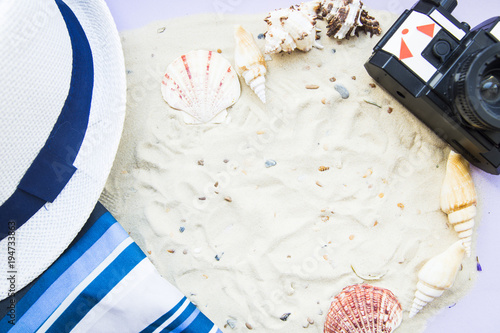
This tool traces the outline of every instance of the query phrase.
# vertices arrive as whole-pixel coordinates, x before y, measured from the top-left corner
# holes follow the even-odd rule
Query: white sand
[[[431,257],[443,251],[458,239],[439,207],[439,196],[449,148],[379,87],[370,88],[372,81],[363,67],[379,37],[362,36],[338,43],[322,34],[323,50],[275,55],[268,65],[267,102],[264,106],[242,80],[242,97],[230,110],[227,124],[190,126],[183,123],[181,112],[170,108],[161,98],[160,83],[167,65],[180,55],[194,49],[220,50],[233,65],[233,25],[240,24],[256,36],[266,30],[263,16],[201,15],[154,23],[142,29],[123,33],[122,37],[128,74],[127,116],[123,138],[116,162],[102,198],[110,210],[147,254],[163,276],[175,285],[225,332],[247,332],[246,322],[257,332],[322,332],[326,312],[332,299],[344,286],[364,282],[351,270],[351,264],[361,276],[384,276],[369,283],[390,289],[399,298],[405,312],[399,332],[421,332],[430,316],[458,301],[472,285],[475,278],[475,248],[471,258],[465,260],[454,286],[412,319],[408,318],[420,267]],[[386,31],[395,18],[391,13],[373,11]],[[342,99],[334,88],[335,83],[342,83],[350,92],[349,99]],[[276,160],[276,166],[266,169],[265,161]],[[233,331],[226,323],[229,318],[237,325]],[[320,85],[316,90],[304,89],[307,84]],[[279,320],[284,313],[291,313],[287,321]],[[315,321],[306,330],[308,317]],[[319,166],[326,166],[330,169],[320,173]],[[256,41],[263,50],[264,39]],[[381,108],[363,101],[376,102]]]

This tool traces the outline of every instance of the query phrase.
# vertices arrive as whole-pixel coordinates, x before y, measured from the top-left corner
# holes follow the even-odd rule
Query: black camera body
[[[455,150],[467,159],[470,163],[491,174],[500,174],[500,17],[494,17],[482,23],[473,29],[466,23],[460,23],[450,14],[457,5],[457,0],[419,0],[412,9],[404,12],[374,48],[373,54],[365,65],[366,70],[374,79]]]

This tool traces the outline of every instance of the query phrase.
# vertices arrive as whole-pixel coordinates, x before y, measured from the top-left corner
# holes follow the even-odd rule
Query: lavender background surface
[[[469,294],[454,306],[443,310],[435,317],[430,320],[426,333],[453,333],[472,332],[491,333],[500,332],[500,327],[497,322],[500,311],[500,284],[498,280],[500,273],[500,176],[492,176],[472,167],[472,174],[480,195],[482,214],[482,219],[479,223],[476,249],[483,271],[479,273],[477,282]],[[221,14],[243,14],[267,12],[276,8],[287,7],[296,3],[291,0],[276,0],[272,1],[258,0],[194,0],[184,1],[162,0],[143,0],[139,1],[125,0],[106,0],[117,25],[119,31],[138,28],[156,20],[161,20],[198,13],[214,12]],[[500,1],[494,0],[462,0],[452,14],[460,21],[468,22],[472,27],[493,16],[500,16]],[[415,0],[364,0],[365,4],[370,8],[388,10],[399,14],[414,4]]]

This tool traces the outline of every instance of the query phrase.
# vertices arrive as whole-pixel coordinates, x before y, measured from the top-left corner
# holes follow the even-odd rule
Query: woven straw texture
[[[119,37],[110,13],[103,0],[67,1],[66,4],[72,9],[83,27],[89,40],[94,60],[95,75],[93,96],[88,128],[84,141],[74,164],[78,169],[67,185],[54,202],[47,204],[15,233],[15,246],[16,290],[19,290],[38,276],[65,250],[81,228],[90,214],[103,188],[114,159],[122,130],[125,106],[125,81],[124,64]],[[0,203],[4,202],[13,192],[26,170],[45,142],[58,116],[67,95],[71,75],[72,57],[71,44],[65,24],[54,0],[4,0],[0,5],[1,20],[0,33],[0,50],[9,50],[1,54],[0,83],[4,94],[0,102],[0,155],[3,161],[0,165]],[[7,266],[8,258],[7,238],[0,242],[0,300],[8,296],[8,282],[4,276],[10,270]]]

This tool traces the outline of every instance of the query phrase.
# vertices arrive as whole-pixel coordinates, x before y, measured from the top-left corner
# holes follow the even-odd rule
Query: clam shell
[[[451,288],[454,282],[465,253],[465,249],[463,246],[461,241],[458,241],[453,244],[444,252],[430,259],[420,270],[418,274],[418,281],[415,296],[409,316],[410,318],[416,315],[423,307],[436,298],[442,295],[445,290]]]
[[[402,306],[392,292],[386,289],[366,284],[347,286],[336,296],[331,305],[326,320],[324,327],[324,333],[344,332],[355,333],[393,332],[401,323],[402,319]]]
[[[470,256],[471,252],[471,242],[474,224],[474,218],[476,214],[477,197],[473,181],[469,171],[469,163],[460,155],[451,151],[448,158],[445,177],[441,191],[441,201],[440,203],[442,211],[448,214],[448,219],[450,223],[458,233],[465,247],[467,255]]]
[[[235,53],[235,63],[238,74],[243,77],[247,85],[253,90],[263,103],[266,103],[265,86],[266,63],[263,55],[256,44],[252,34],[246,31],[242,26],[239,25],[235,27],[235,33],[234,33],[236,42]]]
[[[171,107],[185,112],[184,121],[189,124],[212,123],[218,123],[223,122],[227,114],[226,109],[237,101],[240,95],[240,84],[236,73],[226,59],[218,53],[204,50],[196,50],[182,55],[169,64],[163,79],[161,87],[163,98]]]

